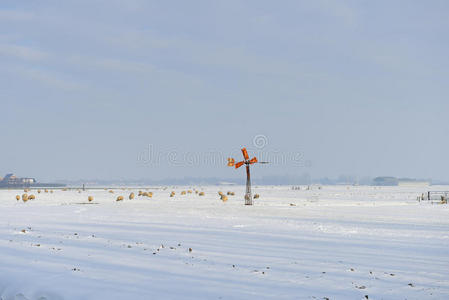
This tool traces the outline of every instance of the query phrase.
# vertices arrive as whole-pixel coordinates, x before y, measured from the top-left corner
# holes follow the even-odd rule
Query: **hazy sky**
[[[310,173],[314,177],[350,174],[357,176],[385,175],[449,179],[449,1],[142,1],[3,1],[0,5],[0,87],[1,119],[0,174],[11,172],[44,180],[88,178],[118,179],[123,178],[157,178],[193,176],[242,177],[244,171],[224,167],[225,159],[230,153],[240,159],[239,147],[244,145],[275,163],[255,167],[255,176]],[[252,143],[256,135],[258,147]]]

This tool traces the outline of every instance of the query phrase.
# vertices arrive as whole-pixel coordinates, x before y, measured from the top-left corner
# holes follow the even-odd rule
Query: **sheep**
[[[21,197],[19,196],[21,195],[16,195],[16,200],[19,201]]]
[[[93,196],[88,196],[88,200],[89,202],[93,201],[94,197],[93,199]]]
[[[25,192],[22,196],[22,198],[23,202],[29,201],[28,200],[28,196]]]
[[[129,200],[133,200],[135,196],[133,192],[131,194],[130,192],[129,199]]]
[[[253,198],[256,199],[257,199],[261,196],[259,194],[255,194]]]
[[[116,200],[117,201],[121,201],[125,198],[122,196],[118,196]]]

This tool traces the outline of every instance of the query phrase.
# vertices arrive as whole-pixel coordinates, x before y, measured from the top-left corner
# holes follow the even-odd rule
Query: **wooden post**
[[[249,165],[247,162],[246,165],[247,179],[246,186],[245,203],[245,205],[253,205],[253,201],[251,193],[251,187],[250,174],[250,170]]]

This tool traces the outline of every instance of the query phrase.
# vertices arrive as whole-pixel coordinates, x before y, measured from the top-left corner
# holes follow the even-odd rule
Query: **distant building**
[[[413,179],[409,178],[398,178],[400,179],[393,177],[376,177],[373,181],[373,185],[378,186],[429,186],[431,181]]]
[[[22,178],[18,177],[11,173],[7,174],[4,178],[0,179],[0,188],[13,188],[34,187],[57,187],[66,186],[62,184],[50,183],[38,183],[35,178],[30,178],[26,177]]]
[[[405,178],[402,178],[398,179],[398,185],[401,186],[429,186],[430,184],[430,182],[425,180],[421,180]]]
[[[373,179],[373,185],[378,186],[397,186],[399,181],[398,180],[397,178],[393,177],[377,177]]]
[[[36,180],[33,178],[19,178],[13,174],[11,173],[12,174],[7,174],[0,182],[0,186],[5,186],[12,187],[16,186],[20,187],[25,186],[30,186],[36,183]]]

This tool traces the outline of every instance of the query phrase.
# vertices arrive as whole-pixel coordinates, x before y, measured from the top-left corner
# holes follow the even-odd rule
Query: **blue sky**
[[[449,91],[449,1],[113,1],[93,1],[0,1],[0,78],[1,124],[0,173],[10,172],[45,179],[103,178],[107,179],[199,176],[230,177],[242,175],[221,165],[221,160],[201,159],[210,156],[225,158],[229,155],[239,157],[238,148],[245,145],[258,154],[278,162],[268,166],[257,166],[258,176],[309,173],[314,177],[348,174],[356,176],[385,175],[448,179]],[[258,134],[265,137],[263,148],[254,147],[253,140]],[[148,159],[149,148],[160,157],[157,163]]]

